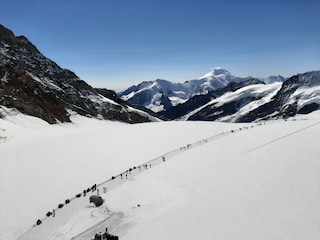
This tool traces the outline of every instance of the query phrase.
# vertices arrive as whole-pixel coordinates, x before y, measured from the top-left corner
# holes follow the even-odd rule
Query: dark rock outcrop
[[[68,112],[75,112],[85,116],[103,119],[117,120],[132,123],[151,121],[146,113],[140,114],[141,110],[136,110],[131,106],[129,106],[115,95],[110,92],[104,96],[95,89],[79,78],[76,74],[69,70],[61,68],[56,63],[42,55],[38,49],[23,36],[17,37],[8,29],[0,24],[0,105],[9,107],[13,107],[24,113],[41,118],[50,123],[63,122],[70,121]]]

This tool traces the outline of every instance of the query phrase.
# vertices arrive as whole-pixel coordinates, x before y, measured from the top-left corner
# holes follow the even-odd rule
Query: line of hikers
[[[137,170],[141,171],[143,167],[143,169],[147,170],[147,169],[152,167],[152,164],[150,163],[146,164],[140,165],[138,167],[134,166],[133,168],[130,168],[124,172],[120,174],[120,178],[123,179],[128,179],[128,174],[131,174],[133,170],[139,169]],[[97,188],[97,184],[95,184],[83,190],[82,193],[80,193],[76,194],[75,198],[80,198],[81,196],[86,197],[87,193],[97,191],[97,195],[99,196],[99,189]],[[46,215],[46,217],[51,217],[49,216],[55,217],[56,213],[56,211],[54,208],[52,211],[48,211]],[[38,225],[42,224],[42,222],[39,218],[36,222],[36,225]],[[108,191],[107,187],[103,187],[103,193],[105,193]],[[161,157],[162,161],[164,162],[167,160],[166,159],[165,155]],[[58,206],[59,210],[60,209],[65,205],[61,203],[60,203]],[[66,199],[65,202],[65,204],[69,204],[71,200],[70,199]],[[112,175],[111,180],[117,179],[115,178],[117,177],[113,176]],[[186,146],[189,148],[192,145],[190,144]]]
[[[134,166],[133,168],[130,168],[124,172],[120,174],[120,178],[123,179],[124,179],[125,176],[125,179],[128,179],[128,173],[129,175],[132,174],[132,171],[138,169],[140,171],[143,169],[141,168],[147,169],[152,167],[152,164],[144,164],[142,165],[137,166],[139,167]]]
[[[144,164],[137,166],[139,167],[134,166],[133,168],[130,168],[124,172],[120,174],[120,178],[123,179],[128,179],[128,175],[132,174],[132,171],[138,169],[140,172],[143,168],[144,169],[146,170],[151,168],[152,166],[151,162],[150,163]],[[80,198],[81,196],[86,197],[87,193],[97,191],[97,195],[99,196],[99,188],[97,188],[97,184],[95,184],[85,189],[80,193],[76,194],[75,198]],[[65,204],[61,203],[58,205],[58,209],[60,209],[64,207],[64,205],[66,205],[70,203],[74,198],[72,199],[66,199],[64,203]],[[49,216],[55,217],[56,215],[56,209],[51,210],[53,211],[48,211],[46,215],[46,217],[51,217]],[[38,225],[42,224],[42,220],[39,219],[36,221],[36,225]],[[106,186],[104,187],[103,188],[103,193],[107,193],[108,190]],[[164,163],[166,161],[166,157],[164,154],[161,158]],[[117,177],[113,176],[112,175],[111,180],[117,179],[115,178]],[[187,148],[191,147],[191,144],[189,144],[188,143]]]

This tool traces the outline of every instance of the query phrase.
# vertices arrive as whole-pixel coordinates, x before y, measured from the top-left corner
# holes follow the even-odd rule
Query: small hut
[[[90,197],[90,203],[94,203],[96,207],[98,207],[102,205],[103,204],[103,200],[101,196],[93,195],[91,196]]]

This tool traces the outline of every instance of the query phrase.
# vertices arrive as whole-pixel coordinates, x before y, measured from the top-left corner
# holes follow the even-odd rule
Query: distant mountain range
[[[193,96],[207,94],[208,92],[226,87],[230,83],[240,83],[252,79],[252,77],[238,77],[234,76],[228,71],[219,67],[211,69],[208,73],[197,79],[187,81],[183,83],[175,83],[165,80],[158,79],[153,81],[143,82],[136,86],[133,86],[118,94],[122,99],[136,105],[141,105],[154,111],[155,112],[165,111],[188,100]],[[273,76],[263,80],[268,83],[285,81],[285,78],[281,76]]]
[[[194,120],[240,122],[249,122],[262,119],[279,118],[286,118],[298,114],[306,114],[319,109],[320,103],[320,70],[296,75],[286,79],[281,76],[274,76],[264,79],[249,77],[242,78],[234,76],[228,71],[222,68],[213,68],[200,78],[180,83],[175,83],[160,79],[141,83],[137,86],[133,86],[118,94],[111,90],[94,88],[81,79],[72,71],[62,68],[39,52],[39,50],[23,36],[18,37],[14,35],[12,31],[0,25],[0,117],[5,114],[1,106],[16,109],[23,113],[41,118],[50,123],[65,122],[70,121],[70,115],[74,113],[90,117],[136,123],[162,120]]]
[[[143,82],[137,86],[133,86],[118,94],[124,100],[134,104],[143,106],[152,110],[161,118],[165,120],[196,120],[238,122],[248,122],[262,119],[277,118],[281,117],[286,118],[294,115],[298,113],[304,114],[319,109],[320,99],[320,75],[319,71],[315,71],[297,75],[286,79],[279,75],[261,79],[250,77],[243,78],[234,76],[228,71],[219,67],[220,68],[213,68],[206,74],[198,79],[187,81],[183,83],[174,83],[164,80],[158,80],[147,82]]]
[[[18,37],[14,36],[12,31],[0,25],[0,105],[16,109],[23,113],[41,118],[50,123],[65,122],[70,121],[70,115],[74,112],[86,116],[104,119],[117,120],[131,123],[151,121],[154,117],[144,111],[137,109],[118,98],[114,91],[103,89],[95,89],[82,80],[74,73],[67,69],[63,69],[54,62],[43,55],[39,51],[27,38],[22,36]]]

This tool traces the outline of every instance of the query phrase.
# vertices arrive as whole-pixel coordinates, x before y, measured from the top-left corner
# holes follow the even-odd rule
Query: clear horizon
[[[62,67],[69,69],[94,87],[103,87],[115,90],[122,90],[133,85],[159,78],[175,82],[180,82],[198,78],[208,72],[213,67],[223,67],[236,76],[267,77],[271,75],[282,75],[286,77],[312,70],[319,70],[320,62],[320,14],[320,2],[315,0],[297,1],[259,1],[247,0],[243,1],[201,0],[170,0],[155,1],[138,0],[134,1],[124,0],[67,1],[13,0],[2,3],[0,14],[0,23],[14,32],[17,36],[24,35],[46,56]]]

